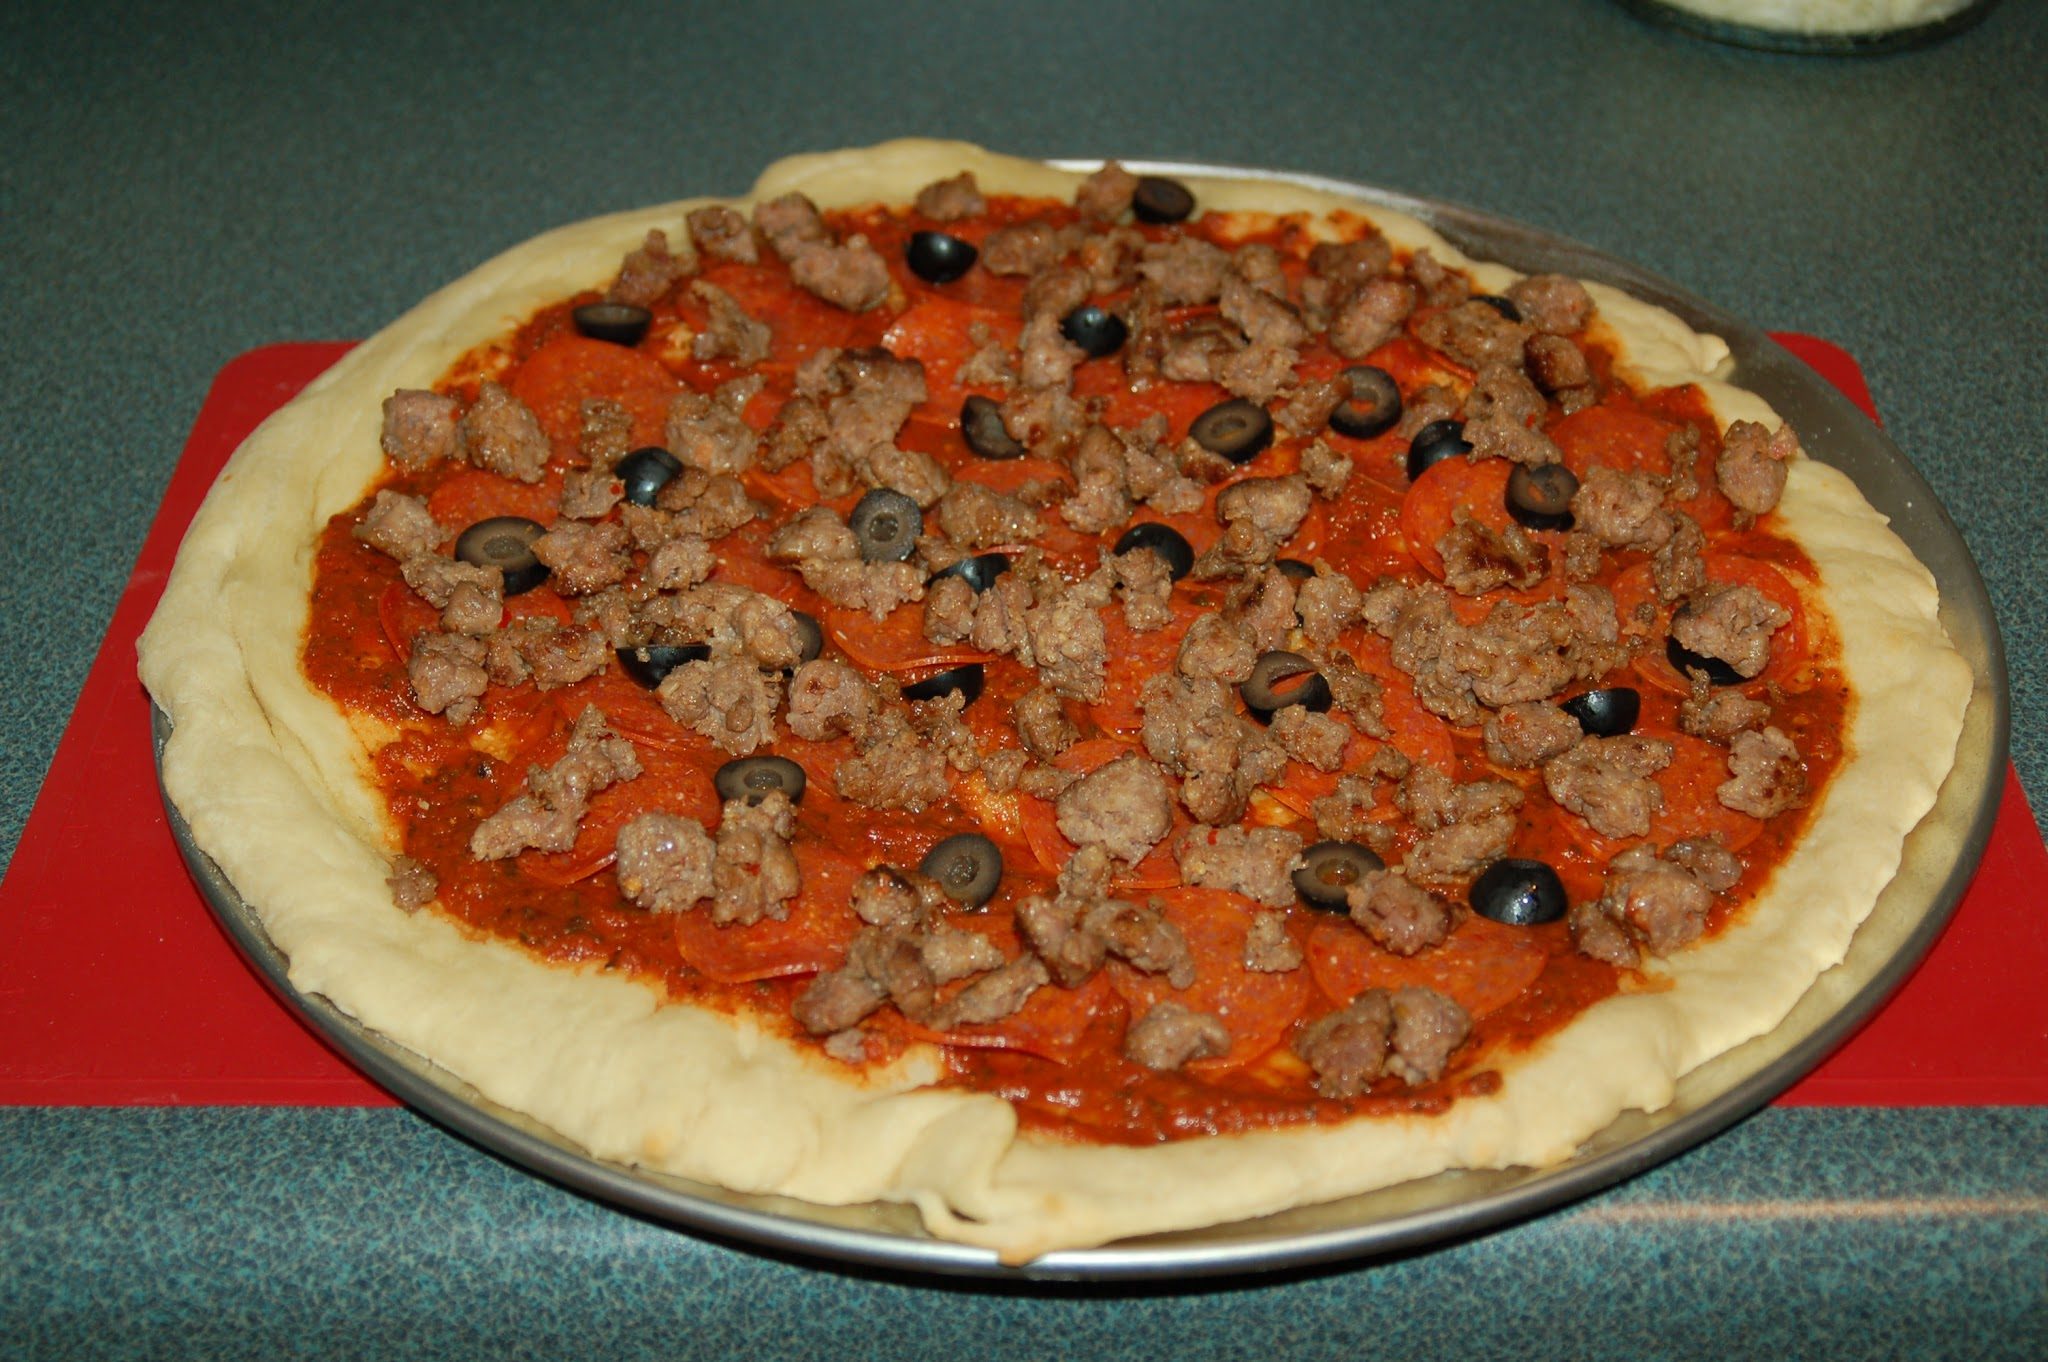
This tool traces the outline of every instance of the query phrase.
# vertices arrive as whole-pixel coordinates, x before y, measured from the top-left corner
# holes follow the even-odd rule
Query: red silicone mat
[[[374,1105],[393,1101],[302,1025],[241,960],[191,882],[168,830],[155,781],[146,697],[134,674],[134,643],[160,594],[183,531],[225,459],[256,424],[334,362],[348,346],[322,343],[273,345],[238,357],[220,373],[203,407],[62,740],[0,892],[0,1105],[223,1104]],[[2048,1103],[2048,939],[2038,912],[2048,855],[2018,782],[2010,773],[1989,850],[1952,926],[1898,996],[1832,1059],[1779,1100],[1786,1103],[1892,1105]],[[1869,393],[1852,358],[1830,343],[1798,335],[1776,337],[1871,412]]]

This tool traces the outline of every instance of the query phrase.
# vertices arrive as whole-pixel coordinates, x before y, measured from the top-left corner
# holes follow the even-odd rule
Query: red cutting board
[[[193,885],[170,836],[155,782],[146,697],[134,675],[134,642],[157,601],[182,533],[226,457],[259,421],[329,366],[348,346],[329,343],[271,346],[242,355],[222,370],[208,396],[82,693],[0,891],[0,1105],[246,1104],[384,1105],[392,1102],[282,1006],[236,952]],[[1897,998],[1834,1058],[1780,1100],[1789,1102],[1887,1105],[2048,1102],[2048,937],[2041,906],[2048,856],[2019,784],[2010,777],[1988,855],[1950,930]],[[1869,396],[1853,360],[1828,343],[1789,334],[1778,338],[1870,410]]]

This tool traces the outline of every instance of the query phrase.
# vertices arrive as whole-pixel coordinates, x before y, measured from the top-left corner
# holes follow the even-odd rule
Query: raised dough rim
[[[586,223],[586,227],[600,223],[604,225],[617,225],[621,231],[627,227],[627,223],[638,223],[647,219],[651,219],[674,225],[674,219],[680,216],[680,210],[672,205],[667,205],[661,209],[652,209],[643,213],[633,213],[633,215],[622,215],[613,219],[598,219],[598,223]],[[810,158],[802,158],[796,162],[785,162],[776,168],[772,168],[764,178],[764,184],[779,184],[785,180],[791,180],[791,176],[797,180],[805,180],[809,187],[809,176],[804,173],[818,164],[829,164],[829,162],[816,162]],[[871,159],[880,156],[891,156],[908,149],[901,143],[892,143],[888,147],[861,155]],[[948,164],[959,155],[953,147],[914,147],[919,152],[937,152],[948,158]],[[1331,182],[1309,182],[1309,186],[1322,190],[1326,188],[1342,188],[1350,193],[1358,193],[1358,186],[1340,186]],[[616,262],[616,251],[611,248],[605,248],[595,253],[603,259],[607,266]],[[884,184],[873,189],[877,195],[890,195],[897,192],[897,186],[891,186]],[[1044,174],[1044,168],[1032,168],[1036,174]],[[236,582],[226,582],[230,589],[236,586]],[[464,281],[459,281],[459,285],[455,285],[455,289],[459,289]],[[937,162],[926,162],[926,166],[931,166]],[[331,809],[336,813],[340,813],[340,809]],[[781,181],[777,179],[778,174],[783,177]],[[520,283],[524,283],[524,279],[520,279]],[[821,195],[822,198],[830,195]],[[916,184],[911,184],[912,189]],[[559,232],[554,234],[559,237]]]

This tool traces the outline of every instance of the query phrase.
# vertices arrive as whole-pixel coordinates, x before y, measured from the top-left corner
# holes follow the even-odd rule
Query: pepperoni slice
[[[378,615],[384,638],[398,660],[402,663],[410,661],[414,641],[419,634],[438,628],[439,613],[404,582],[400,581],[389,584],[378,598]]]
[[[676,945],[684,961],[705,976],[722,983],[739,983],[784,976],[814,973],[837,966],[843,960],[845,944],[861,924],[849,905],[852,884],[862,869],[844,857],[803,863],[803,884],[785,919],[765,918],[751,925],[714,924],[708,903],[676,915]]]
[[[1023,1051],[1067,1066],[1116,1046],[1123,1032],[1129,1009],[1100,971],[1075,990],[1049,984],[1036,989],[1017,1012],[999,1021],[940,1031],[904,1019],[891,1008],[882,1013],[882,1023],[916,1039],[953,1046]]]
[[[867,612],[829,605],[821,609],[820,622],[831,639],[852,660],[872,672],[900,673],[926,669],[936,669],[992,660],[995,655],[969,647],[936,645],[924,636],[922,607],[898,607],[880,622]]]
[[[680,386],[660,361],[639,350],[566,332],[547,341],[526,358],[511,375],[508,389],[531,409],[556,446],[574,446],[582,430],[581,404],[588,399],[601,396],[621,404],[633,418],[632,439],[635,445],[661,443],[670,401]]]
[[[1709,582],[1726,585],[1749,585],[1788,611],[1792,619],[1771,635],[1769,663],[1758,676],[1742,683],[1745,690],[1774,684],[1794,692],[1809,688],[1803,677],[1812,662],[1813,648],[1804,597],[1782,570],[1763,560],[1740,554],[1710,551],[1703,559]],[[1690,695],[1690,682],[1669,661],[1660,643],[1669,630],[1671,609],[1659,600],[1650,564],[1640,562],[1623,572],[1612,587],[1619,617],[1627,619],[1638,605],[1648,602],[1657,612],[1657,646],[1642,649],[1633,663],[1635,671],[1649,683],[1681,696]]]
[[[1462,458],[1451,458],[1432,466],[1413,482],[1403,500],[1400,513],[1400,525],[1408,550],[1431,575],[1442,579],[1445,569],[1436,545],[1454,527],[1454,514],[1461,506],[1489,528],[1498,533],[1513,523],[1505,505],[1505,489],[1514,465],[1503,459],[1487,459],[1474,463]]]
[[[1561,812],[1559,820],[1570,837],[1594,860],[1603,864],[1641,839],[1665,848],[1680,840],[1713,837],[1730,851],[1738,851],[1761,834],[1763,822],[1719,803],[1714,791],[1730,777],[1727,748],[1681,732],[1663,731],[1647,733],[1673,745],[1672,763],[1651,777],[1663,795],[1663,808],[1652,817],[1646,839],[1605,837],[1579,816]]]
[[[1196,1072],[1229,1070],[1252,1062],[1279,1044],[1316,995],[1309,972],[1302,969],[1270,973],[1244,968],[1246,936],[1258,916],[1247,900],[1225,891],[1190,887],[1165,890],[1151,897],[1186,938],[1196,966],[1196,980],[1186,990],[1174,988],[1163,975],[1147,974],[1113,960],[1105,969],[1113,985],[1129,1004],[1131,1018],[1139,1019],[1160,1002],[1172,999],[1198,1012],[1216,1016],[1231,1034],[1231,1047],[1222,1055],[1190,1061],[1186,1069]]]
[[[1343,1002],[1370,988],[1429,987],[1458,1001],[1475,1020],[1509,1003],[1541,975],[1549,953],[1534,933],[1544,930],[1511,927],[1469,914],[1443,943],[1407,958],[1385,951],[1348,920],[1325,919],[1310,930],[1307,948],[1309,965],[1319,986],[1333,999]]]
[[[558,475],[551,474],[538,483],[524,484],[478,469],[467,469],[451,474],[429,494],[426,505],[436,520],[456,533],[480,521],[499,516],[520,516],[546,526],[558,517],[561,486]]]

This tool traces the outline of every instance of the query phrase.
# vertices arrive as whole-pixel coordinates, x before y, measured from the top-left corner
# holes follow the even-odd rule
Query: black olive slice
[[[1177,223],[1186,219],[1193,211],[1194,199],[1190,190],[1179,181],[1164,176],[1140,176],[1133,194],[1132,205],[1134,216],[1140,221],[1157,225]]]
[[[1506,508],[1513,519],[1525,528],[1540,530],[1569,530],[1574,522],[1570,501],[1580,485],[1576,476],[1560,462],[1537,466],[1517,465],[1510,474],[1504,497]]]
[[[1273,565],[1292,581],[1301,582],[1311,580],[1318,575],[1314,566],[1301,560],[1292,558],[1275,558]]]
[[[682,472],[683,465],[668,450],[655,446],[647,446],[635,450],[623,457],[613,471],[623,485],[625,500],[641,506],[653,506],[659,490]]]
[[[848,525],[855,535],[862,560],[869,563],[902,562],[912,557],[922,530],[922,514],[915,500],[902,492],[889,488],[874,488],[867,492],[854,507],[848,519]]]
[[[1253,718],[1266,723],[1276,711],[1289,706],[1300,705],[1314,712],[1326,711],[1332,703],[1332,693],[1327,682],[1310,659],[1291,652],[1276,651],[1263,654],[1255,661],[1250,677],[1239,686],[1240,694]]]
[[[927,230],[914,233],[906,248],[906,262],[913,273],[926,282],[933,284],[943,284],[955,281],[967,273],[978,259],[978,249],[966,240],[944,232]]]
[[[920,873],[934,880],[948,897],[969,908],[980,908],[994,896],[1004,873],[1004,864],[999,848],[992,840],[980,834],[962,833],[944,839],[929,851],[919,864]]]
[[[1472,296],[1471,301],[1482,303],[1490,307],[1510,322],[1519,322],[1523,320],[1521,312],[1517,304],[1505,296],[1488,294],[1481,294]]]
[[[1556,872],[1542,861],[1516,858],[1503,858],[1492,863],[1474,880],[1469,893],[1470,906],[1482,916],[1508,925],[1525,926],[1551,922],[1563,917],[1568,906],[1565,891]]]
[[[1632,731],[1640,715],[1640,692],[1627,686],[1592,690],[1562,702],[1559,707],[1576,720],[1583,732],[1591,736],[1606,737],[1623,735]]]
[[[1159,555],[1166,563],[1172,580],[1178,581],[1190,571],[1195,561],[1194,550],[1185,537],[1168,525],[1155,522],[1145,522],[1131,526],[1115,543],[1112,553],[1121,554],[1138,549],[1149,549]]]
[[[821,654],[824,640],[822,630],[818,620],[807,612],[792,610],[791,614],[801,638],[798,665],[811,661]]]
[[[456,541],[455,556],[461,561],[479,567],[497,567],[503,576],[503,596],[509,597],[531,590],[547,578],[550,570],[533,555],[532,544],[546,532],[544,527],[530,519],[514,516],[499,516],[480,521],[468,527]]]
[[[1720,686],[1740,685],[1745,679],[1731,664],[1720,658],[1695,652],[1684,647],[1674,636],[1667,639],[1666,653],[1671,665],[1682,674],[1700,672],[1705,674],[1710,684]]]
[[[649,689],[657,688],[671,671],[689,662],[705,660],[711,656],[710,646],[702,643],[676,645],[650,644],[616,649],[616,655],[622,667],[633,680]]]
[[[1201,447],[1235,464],[1246,464],[1271,444],[1274,431],[1271,415],[1262,407],[1246,399],[1234,398],[1211,407],[1195,418],[1188,433]]]
[[[1012,561],[1007,554],[992,552],[963,559],[934,574],[929,580],[935,582],[944,577],[956,576],[965,581],[977,593],[987,590],[1001,574],[1009,570]]]
[[[800,801],[807,785],[806,774],[801,766],[788,758],[770,755],[741,758],[726,762],[714,774],[714,788],[722,801],[744,800],[751,805],[759,804],[769,793],[780,791],[793,803]]]
[[[1340,434],[1362,439],[1378,436],[1397,424],[1403,412],[1403,404],[1398,384],[1386,370],[1373,366],[1348,366],[1338,377],[1348,382],[1351,397],[1337,406],[1330,415],[1329,425]]]
[[[1302,900],[1312,908],[1339,913],[1348,912],[1348,889],[1369,873],[1384,869],[1384,860],[1362,844],[1345,841],[1322,841],[1308,847],[1302,854],[1302,864],[1292,872],[1292,881]]]
[[[966,664],[939,672],[920,681],[904,686],[901,693],[904,699],[910,701],[923,701],[936,699],[956,691],[963,695],[965,704],[971,705],[981,694],[985,683],[985,669],[983,663]]]
[[[587,337],[630,347],[637,345],[645,335],[651,323],[652,314],[647,308],[620,302],[605,301],[579,306],[572,311],[572,321],[577,331]]]
[[[1128,326],[1119,316],[1093,304],[1084,304],[1066,315],[1061,321],[1060,330],[1067,340],[1079,347],[1091,358],[1105,357],[1119,350],[1128,338]]]
[[[1000,405],[992,399],[981,395],[971,395],[966,398],[961,411],[961,431],[969,449],[979,457],[994,460],[1012,459],[1024,456],[1028,452],[1024,446],[1009,434],[1004,424]]]
[[[1462,435],[1463,423],[1454,419],[1444,419],[1424,425],[1412,439],[1407,457],[1406,472],[1411,482],[1419,478],[1428,468],[1450,458],[1469,454],[1473,447]]]

